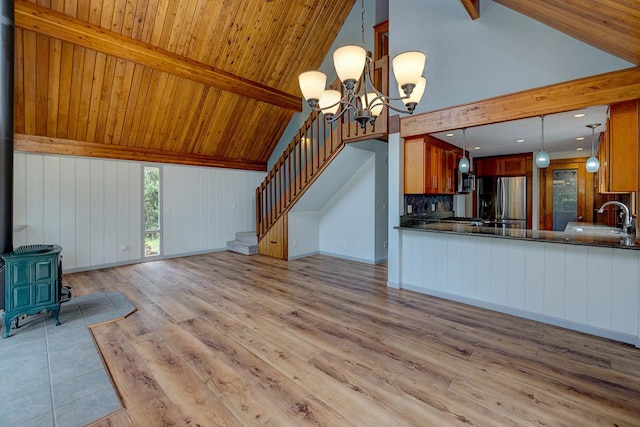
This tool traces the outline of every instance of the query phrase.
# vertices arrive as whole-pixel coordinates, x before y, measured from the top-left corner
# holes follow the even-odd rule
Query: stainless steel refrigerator
[[[509,228],[526,228],[527,212],[527,192],[526,177],[484,177],[478,178],[477,209],[478,216],[484,220],[486,225],[494,225]]]

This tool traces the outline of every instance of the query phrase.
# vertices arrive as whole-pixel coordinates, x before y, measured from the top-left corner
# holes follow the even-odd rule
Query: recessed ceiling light
[[[578,113],[580,114],[576,114],[572,117],[577,118],[585,117],[587,115],[584,113]]]
[[[452,137],[455,135],[453,133],[449,133],[445,135],[448,137]]]
[[[578,151],[583,151],[583,148],[581,147],[579,147],[575,150]]]
[[[576,139],[577,141],[581,141],[585,139],[584,137],[577,137]]]
[[[476,146],[472,148],[475,150],[478,150],[482,147]]]
[[[526,141],[523,139],[519,139],[515,141],[518,143],[522,143]]]

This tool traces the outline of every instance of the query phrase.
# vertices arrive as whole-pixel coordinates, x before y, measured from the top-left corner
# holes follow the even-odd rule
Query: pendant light
[[[595,142],[595,128],[599,127],[602,123],[594,123],[585,126],[591,128],[592,132],[591,153],[591,157],[589,157],[586,163],[586,171],[590,173],[596,173],[599,169],[599,162],[595,154],[594,148]]]
[[[467,173],[468,172],[470,168],[470,164],[469,160],[466,156],[466,128],[463,128],[463,156],[459,161],[458,166],[459,172],[463,173]]]
[[[549,166],[550,162],[550,158],[548,154],[544,148],[544,116],[541,116],[541,149],[537,153],[535,157],[535,163],[538,168],[545,168]]]

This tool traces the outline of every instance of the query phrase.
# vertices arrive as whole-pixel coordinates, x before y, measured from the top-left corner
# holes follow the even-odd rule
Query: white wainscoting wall
[[[14,161],[14,247],[29,244],[60,244],[63,248],[63,268],[68,272],[84,270],[141,261],[143,257],[142,236],[142,169],[146,163],[62,156],[15,153]],[[237,231],[255,230],[255,189],[263,178],[265,173],[258,172],[170,165],[148,164],[162,167],[162,197],[163,258],[224,249]]]
[[[404,230],[400,232],[401,287],[437,296],[618,340],[640,346],[640,251],[496,238]]]

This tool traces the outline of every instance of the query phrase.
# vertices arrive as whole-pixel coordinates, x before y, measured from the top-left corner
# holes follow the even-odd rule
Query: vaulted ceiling
[[[307,69],[319,67],[353,5],[355,0],[301,0],[289,1],[253,0],[15,0],[15,118],[16,148],[32,151],[208,165],[262,170],[294,112],[303,107],[296,76]]]
[[[356,0],[15,0],[16,22],[15,45],[15,119],[16,149],[27,151],[262,170],[292,116],[302,105],[296,76],[304,70],[318,68]],[[499,3],[636,64],[640,57],[640,9],[637,0],[494,0]],[[461,0],[473,19],[479,16],[479,0]]]

